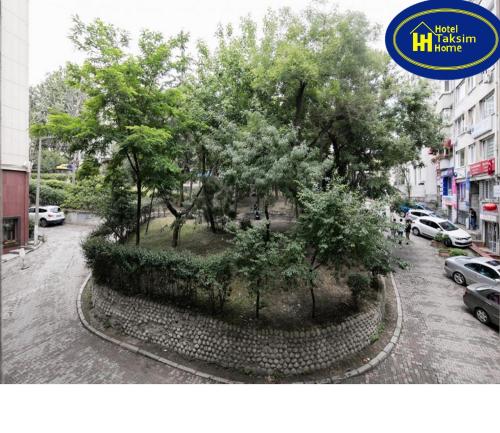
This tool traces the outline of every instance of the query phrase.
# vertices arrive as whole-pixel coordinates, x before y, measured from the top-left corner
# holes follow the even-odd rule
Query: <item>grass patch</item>
[[[179,251],[189,251],[195,254],[204,256],[219,253],[228,248],[232,235],[225,233],[213,233],[203,224],[196,224],[190,219],[182,228],[178,248]],[[145,233],[147,225],[143,225],[141,229],[141,246],[153,250],[159,251],[172,249],[172,231],[170,227],[173,221],[173,217],[166,217],[151,220],[147,234]],[[128,243],[135,244],[135,237],[132,235]]]

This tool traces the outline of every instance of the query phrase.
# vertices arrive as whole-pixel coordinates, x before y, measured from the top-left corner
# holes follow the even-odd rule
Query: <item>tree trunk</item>
[[[264,210],[266,219],[266,233],[265,242],[268,242],[270,239],[270,227],[271,225],[269,211],[268,207],[268,203],[266,202],[264,206]]]
[[[317,255],[317,251],[315,251],[310,261],[309,276],[310,291],[312,303],[312,318],[314,319],[316,315],[316,302],[314,290],[314,286],[313,273]]]
[[[304,100],[305,90],[308,83],[301,81],[296,95],[295,108],[296,108],[295,112],[294,125],[298,130],[298,137],[299,143],[302,139],[301,126],[304,108]]]
[[[312,317],[314,320],[316,313],[316,303],[314,290],[312,282],[310,284],[310,291],[312,303]]]
[[[176,219],[173,226],[172,246],[173,248],[177,248],[179,244],[179,239],[180,235],[181,223],[176,216]]]
[[[257,291],[256,300],[256,311],[255,309],[256,315],[256,319],[259,319],[260,301],[260,291]]]
[[[140,243],[140,223],[141,219],[142,201],[142,183],[140,179],[139,175],[137,175],[136,188],[137,186],[137,199],[136,220],[136,245],[138,246]]]
[[[184,200],[184,184],[183,180],[180,181],[179,200],[179,206],[182,207]]]
[[[150,223],[153,206],[153,203],[155,192],[154,188],[153,190],[150,203],[149,213],[146,227],[145,234],[149,233],[148,232],[149,226]]]

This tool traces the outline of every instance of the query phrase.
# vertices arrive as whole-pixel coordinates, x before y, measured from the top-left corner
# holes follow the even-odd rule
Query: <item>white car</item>
[[[63,224],[65,220],[65,215],[58,206],[39,206],[39,226],[45,227],[51,224]],[[36,217],[36,210],[34,206],[29,209],[29,216],[30,220],[35,221]]]
[[[448,247],[466,247],[472,245],[472,239],[469,233],[459,228],[447,220],[437,217],[427,216],[429,217],[421,217],[415,220],[412,224],[412,233],[416,236],[425,236],[434,239],[439,232],[448,237],[444,240],[444,244]]]
[[[433,212],[431,211],[420,209],[410,209],[405,215],[405,220],[410,220],[414,221],[418,218],[423,217],[430,216],[434,217],[435,216]]]

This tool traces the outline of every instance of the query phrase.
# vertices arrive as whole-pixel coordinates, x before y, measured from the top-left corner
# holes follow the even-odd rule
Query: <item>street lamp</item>
[[[38,137],[38,148],[37,171],[36,193],[35,208],[35,215],[34,236],[35,246],[38,245],[39,237],[38,239],[39,220],[39,216],[40,186],[41,178],[40,180],[42,154],[41,149],[42,140],[52,138],[50,137]]]

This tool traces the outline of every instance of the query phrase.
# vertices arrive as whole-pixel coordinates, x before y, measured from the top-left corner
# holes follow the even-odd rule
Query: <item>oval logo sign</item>
[[[404,10],[390,23],[386,35],[386,46],[390,55],[401,67],[414,74],[433,79],[459,79],[477,74],[485,70],[497,61],[500,53],[499,46],[500,20],[488,10],[469,1],[432,0],[419,3]]]

